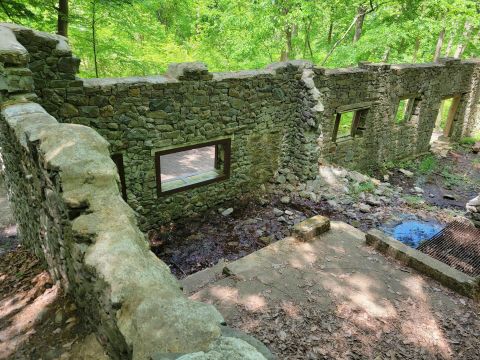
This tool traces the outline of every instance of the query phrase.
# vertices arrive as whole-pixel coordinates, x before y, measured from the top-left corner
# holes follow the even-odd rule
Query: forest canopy
[[[75,54],[82,59],[81,77],[112,77],[157,74],[164,72],[170,62],[203,61],[214,71],[260,68],[271,62],[290,59],[305,59],[326,67],[342,67],[354,65],[361,61],[402,63],[433,61],[442,56],[468,58],[480,55],[480,0],[327,0],[84,0],[0,0],[0,21],[13,22],[40,30],[67,35]]]

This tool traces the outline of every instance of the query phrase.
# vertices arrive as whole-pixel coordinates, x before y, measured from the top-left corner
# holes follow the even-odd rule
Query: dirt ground
[[[1,256],[0,273],[0,359],[70,359],[70,351],[75,342],[89,334],[88,329],[82,324],[76,307],[70,299],[64,295],[59,285],[53,283],[48,273],[36,258],[20,247]]]

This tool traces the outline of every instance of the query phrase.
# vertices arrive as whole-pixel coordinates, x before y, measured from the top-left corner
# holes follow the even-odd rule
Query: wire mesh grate
[[[454,221],[448,225],[441,231],[430,239],[422,243],[417,249],[430,256],[468,275],[475,277],[480,275],[480,230],[470,224],[459,221]]]

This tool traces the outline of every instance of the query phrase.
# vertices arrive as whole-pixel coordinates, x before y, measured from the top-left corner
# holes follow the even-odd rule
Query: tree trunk
[[[330,21],[328,33],[327,38],[327,43],[330,44],[332,40],[333,30],[334,22],[333,24],[333,19],[330,20]]]
[[[412,62],[415,63],[417,62],[419,47],[420,49],[420,38],[417,37],[415,41],[415,45],[414,50]]]
[[[332,40],[333,31],[334,25],[334,12],[333,7],[330,7],[330,15],[329,28],[327,38],[327,43],[330,44]]]
[[[458,44],[457,48],[454,55],[455,58],[460,58],[462,55],[468,43],[470,34],[472,29],[471,25],[468,21],[465,23],[462,42]]]
[[[389,57],[390,53],[390,47],[389,47],[385,50],[382,61],[384,62],[388,62]]]
[[[96,1],[98,0],[92,0],[92,21],[91,25],[92,29],[92,41],[93,51],[94,61],[95,73],[97,78],[99,77],[98,66],[97,56],[96,41]]]
[[[68,5],[68,0],[59,0],[58,6],[57,25],[57,34],[67,37],[68,37],[68,22],[69,24],[68,18],[69,14]]]
[[[355,32],[353,40],[354,43],[358,41],[360,39],[362,32],[363,25],[366,13],[367,10],[365,6],[362,5],[358,7],[355,28]]]
[[[436,47],[433,61],[436,62],[438,62],[438,60],[441,54],[441,50],[443,45],[445,34],[445,28],[444,28],[440,31]]]
[[[306,58],[306,52],[307,48],[308,48],[310,55],[311,60],[313,60],[313,52],[311,46],[310,36],[312,21],[312,19],[309,19],[309,20],[305,27],[305,33],[306,31],[305,37],[305,41],[303,53],[303,57]]]
[[[282,57],[281,61],[288,61],[292,55],[293,51],[292,46],[292,27],[288,24],[285,28],[285,29],[286,51],[282,51]]]

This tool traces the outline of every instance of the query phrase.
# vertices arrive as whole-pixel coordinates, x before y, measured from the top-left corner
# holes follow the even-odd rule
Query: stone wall
[[[441,59],[441,63],[393,65],[363,63],[357,68],[327,70],[316,69],[315,83],[321,90],[322,100],[325,110],[320,116],[321,134],[321,156],[327,161],[360,170],[378,167],[385,163],[421,154],[427,152],[442,98],[452,95],[460,95],[460,101],[453,124],[452,141],[470,133],[474,126],[478,101],[478,79],[480,75],[480,63],[476,61],[462,61],[455,59]],[[362,136],[333,141],[332,134],[335,115],[340,108],[356,104],[369,108]],[[395,114],[400,98],[417,98],[416,108],[409,120],[399,123],[395,122]]]
[[[58,123],[40,104],[30,101],[35,98],[32,73],[27,67],[29,55],[26,49],[16,41],[14,34],[9,28],[0,27],[0,142],[9,194],[22,243],[46,262],[54,280],[59,281],[73,297],[113,359],[210,359],[212,355],[221,358],[262,360],[269,356],[267,349],[254,340],[226,329],[223,318],[213,306],[188,300],[167,266],[151,252],[143,233],[138,229],[134,212],[123,200],[119,191],[119,176],[108,149],[109,143],[91,128],[82,125]]]
[[[362,63],[356,68],[326,70],[303,61],[272,64],[263,70],[243,71],[236,73],[210,73],[202,63],[174,64],[164,76],[109,79],[75,79],[79,61],[71,53],[64,39],[13,25],[7,25],[32,56],[28,67],[32,73],[39,102],[61,122],[81,124],[94,128],[109,141],[111,153],[123,155],[127,201],[136,212],[142,229],[150,229],[175,218],[190,216],[247,194],[261,192],[264,184],[280,171],[289,175],[289,180],[315,177],[318,162],[331,162],[362,171],[379,167],[389,162],[427,153],[441,100],[446,96],[459,95],[460,101],[454,121],[452,140],[469,135],[479,127],[480,120],[478,111],[480,62],[471,60],[442,59],[440,63],[395,65]],[[230,137],[232,144],[231,177],[227,180],[167,196],[158,196],[154,154],[158,151]],[[368,107],[368,111],[362,135],[333,140],[332,134],[337,113],[356,106]],[[416,97],[415,110],[408,121],[396,123],[394,119],[399,100],[405,97]]]

